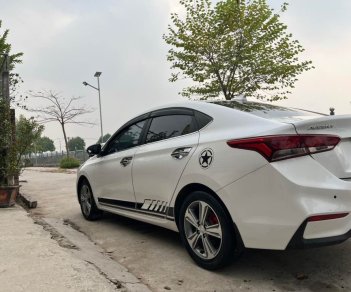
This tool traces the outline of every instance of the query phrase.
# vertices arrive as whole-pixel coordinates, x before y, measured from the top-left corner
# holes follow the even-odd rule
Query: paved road
[[[81,215],[75,192],[75,173],[48,172],[44,169],[33,168],[25,171],[20,179],[28,181],[22,185],[23,192],[29,194],[38,200],[38,208],[31,212],[42,217],[69,220],[78,226],[81,231],[110,254],[113,259],[126,267],[154,291],[304,291],[327,292],[342,291],[351,291],[351,240],[337,246],[309,250],[287,251],[248,250],[240,260],[224,270],[213,272],[206,271],[196,266],[181,245],[178,234],[164,229],[107,213],[102,220],[95,222],[86,222]]]

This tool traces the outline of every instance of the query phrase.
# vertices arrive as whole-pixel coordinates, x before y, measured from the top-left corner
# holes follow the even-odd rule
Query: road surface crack
[[[88,263],[95,267],[96,270],[116,287],[119,291],[123,291],[123,292],[127,291],[127,290],[120,281],[116,279],[112,279],[105,273],[94,263],[90,261],[86,260],[84,261]]]
[[[79,248],[65,237],[61,234],[54,228],[49,224],[43,220],[41,218],[32,216],[32,218],[35,224],[37,224],[43,227],[44,230],[50,233],[52,239],[56,241],[61,247],[69,249],[79,250]]]

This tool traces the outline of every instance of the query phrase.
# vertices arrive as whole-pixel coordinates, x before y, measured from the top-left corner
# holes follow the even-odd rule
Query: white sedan
[[[91,158],[80,167],[77,178],[77,193],[82,212],[86,219],[93,220],[101,217],[103,210],[178,231],[187,250],[196,263],[205,269],[215,269],[223,266],[239,255],[244,248],[274,249],[279,250],[334,244],[342,242],[351,236],[351,144],[351,116],[329,116],[312,112],[253,102],[232,101],[184,102],[166,107],[151,110],[127,122],[103,146],[93,145],[87,148]]]

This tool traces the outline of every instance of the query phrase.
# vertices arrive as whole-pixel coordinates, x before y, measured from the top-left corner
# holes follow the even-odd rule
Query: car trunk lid
[[[312,157],[320,163],[331,172],[339,178],[347,180],[351,180],[351,115],[342,115],[338,116],[327,116],[306,120],[300,120],[292,122],[295,127],[298,134],[317,134],[336,135],[340,137],[341,139],[340,143],[331,151],[324,152],[312,155]]]

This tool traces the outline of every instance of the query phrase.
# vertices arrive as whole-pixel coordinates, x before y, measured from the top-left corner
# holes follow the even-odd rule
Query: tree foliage
[[[180,93],[184,96],[189,97],[196,95],[204,99],[221,96],[228,100],[240,95],[245,95],[272,101],[286,98],[294,86],[299,74],[313,68],[311,61],[299,61],[298,55],[305,50],[300,44],[287,30],[287,26],[280,21],[280,16],[271,9],[265,0],[222,0],[213,5],[211,0],[181,0],[180,2],[186,11],[185,20],[175,13],[171,15],[172,24],[168,28],[168,33],[162,37],[170,47],[167,58],[172,63],[171,67],[174,71],[171,76],[170,81],[174,82],[182,78],[187,78],[193,81],[194,85],[186,88]],[[281,12],[286,10],[288,4],[284,3]]]
[[[12,145],[12,126],[10,116],[10,107],[9,103],[4,100],[5,99],[0,98],[0,117],[1,121],[0,132],[0,185],[6,185],[10,176],[16,175],[16,154],[15,149]]]
[[[40,125],[32,118],[27,119],[22,114],[16,122],[16,131],[15,133],[16,139],[14,144],[12,140],[12,126],[10,122],[2,123],[3,127],[0,127],[0,142],[2,147],[0,147],[1,152],[0,159],[0,184],[7,184],[10,177],[20,173],[22,166],[22,158],[31,148],[35,140],[39,138],[44,129],[44,125]],[[3,113],[3,110],[8,111],[8,102],[3,102],[0,98],[0,113]]]
[[[33,144],[39,139],[44,129],[44,126],[35,121],[33,117],[28,119],[21,115],[16,123],[16,146],[18,154],[18,163],[19,163],[23,155],[28,153],[31,148],[33,148]]]
[[[68,141],[68,147],[70,151],[80,150],[84,150],[85,148],[85,140],[80,137],[76,137],[72,138],[69,138]]]
[[[22,63],[21,57],[23,56],[23,53],[16,53],[12,54],[11,51],[11,44],[7,42],[9,31],[10,30],[6,29],[2,32],[0,32],[0,70],[3,65],[5,60],[5,55],[8,55],[9,61],[9,70],[12,72],[15,67],[16,64]],[[23,81],[21,77],[16,73],[10,72],[10,95],[11,101],[14,101],[16,96],[17,96],[17,90],[19,86]],[[20,100],[16,101],[16,105],[20,105],[23,100],[26,99],[21,96],[20,95]],[[2,21],[0,19],[0,30],[2,26]],[[2,94],[2,90],[1,89],[0,91],[0,99]],[[1,86],[0,84],[0,90]]]
[[[16,64],[21,63],[21,58],[24,53],[11,54],[11,45],[7,41],[9,30],[5,30],[4,32],[0,32],[0,107],[0,185],[4,185],[14,183],[14,176],[18,174],[20,170],[19,159],[20,155],[19,150],[19,145],[14,143],[15,130],[14,113],[13,111],[11,114],[10,103],[7,99],[7,96],[3,96],[3,85],[9,86],[10,94],[15,92],[21,79],[18,75],[11,72],[14,68]],[[4,73],[9,71],[10,79],[5,82]],[[0,30],[3,22],[0,19]],[[11,95],[10,100],[11,102]]]
[[[80,120],[81,116],[93,112],[92,109],[78,103],[81,97],[72,97],[67,99],[62,97],[59,93],[52,91],[43,91],[45,92],[30,93],[31,97],[37,98],[43,101],[43,105],[39,107],[35,108],[28,108],[28,110],[32,112],[37,113],[41,123],[52,122],[57,122],[60,124],[64,138],[67,156],[69,156],[68,138],[66,132],[66,127],[68,124],[89,125],[93,125],[95,124],[84,120]]]
[[[35,142],[35,150],[38,152],[55,151],[55,148],[54,141],[49,138],[50,137],[42,136],[44,137],[39,137]]]
[[[4,57],[3,54],[7,54],[9,56],[10,60],[9,59],[10,70],[14,69],[15,65],[22,62],[21,59],[21,58],[23,55],[23,53],[19,53],[11,54],[11,44],[7,42],[7,39],[9,34],[9,30],[7,29],[3,31],[5,32],[0,33],[0,63],[1,65]],[[2,26],[2,21],[0,19],[0,30]]]
[[[103,136],[103,141],[101,141],[101,137],[98,139],[97,144],[105,143],[111,136],[112,135],[108,133]]]

